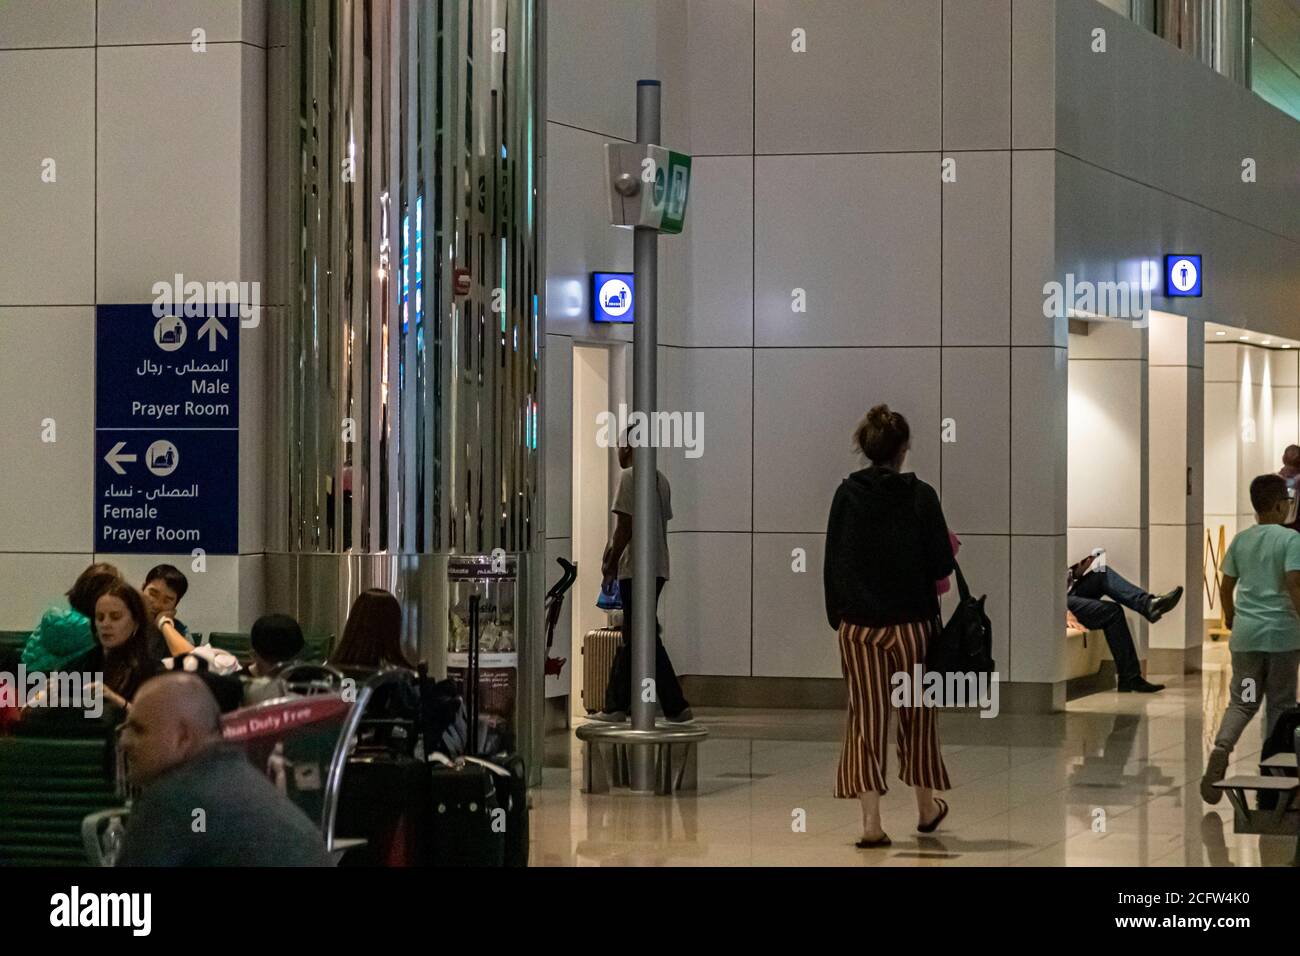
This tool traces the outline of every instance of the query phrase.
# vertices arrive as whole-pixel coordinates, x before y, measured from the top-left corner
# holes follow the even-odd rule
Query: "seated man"
[[[122,737],[131,782],[145,788],[132,809],[118,866],[328,866],[332,864],[321,834],[311,820],[250,763],[240,747],[223,742],[218,704],[202,681],[190,673],[168,673],[145,682],[133,701]]]
[[[187,592],[188,584],[186,576],[177,568],[167,563],[151,568],[146,575],[141,592],[150,621],[156,621],[161,616],[167,617],[181,637],[189,641],[189,631],[186,625],[175,616],[176,608]],[[186,651],[182,646],[172,647],[159,627],[151,638],[150,655],[156,661]]]
[[[282,614],[265,615],[254,622],[250,634],[252,663],[245,673],[248,680],[244,693],[244,705],[249,706],[285,695],[286,690],[279,678],[280,672],[296,661],[306,645],[300,625],[293,617]]]
[[[1154,595],[1139,588],[1105,565],[1103,551],[1093,553],[1068,569],[1067,584],[1067,608],[1085,629],[1099,629],[1103,631],[1115,663],[1119,692],[1153,693],[1164,689],[1164,685],[1153,684],[1143,678],[1139,659],[1123,610],[1129,607],[1153,624],[1179,603],[1183,592],[1181,585],[1163,595]]]

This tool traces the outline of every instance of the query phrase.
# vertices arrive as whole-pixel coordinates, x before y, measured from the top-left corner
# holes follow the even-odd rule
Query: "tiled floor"
[[[533,865],[799,865],[980,866],[984,865],[1249,866],[1289,864],[1295,849],[1295,839],[1234,834],[1229,802],[1208,808],[1196,790],[1206,752],[1226,700],[1226,648],[1207,644],[1203,674],[1167,679],[1170,687],[1155,697],[1101,693],[1071,702],[1065,714],[981,718],[973,714],[943,714],[940,725],[945,757],[954,788],[948,796],[953,811],[937,835],[917,835],[912,794],[896,778],[896,754],[890,750],[891,792],[884,798],[883,823],[894,845],[864,852],[851,845],[859,835],[858,804],[830,797],[844,715],[825,711],[696,709],[697,720],[710,728],[711,737],[701,750],[699,792],[670,798],[632,795],[626,791],[593,797],[580,792],[582,751],[569,731],[551,737],[552,763],[569,765],[545,768],[543,786],[533,792]],[[1234,754],[1234,769],[1255,774],[1261,735],[1258,717]]]

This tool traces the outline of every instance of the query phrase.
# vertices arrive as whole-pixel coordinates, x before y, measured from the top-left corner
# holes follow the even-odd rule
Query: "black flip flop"
[[[888,835],[883,835],[879,839],[871,841],[861,839],[855,842],[855,847],[862,849],[887,847],[893,844]]]
[[[918,824],[917,830],[921,833],[931,833],[935,831],[949,812],[949,806],[940,798],[935,798],[935,802],[940,806],[940,813],[928,824]]]

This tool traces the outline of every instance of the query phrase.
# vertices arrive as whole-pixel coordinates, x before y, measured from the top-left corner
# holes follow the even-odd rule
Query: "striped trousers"
[[[864,790],[886,794],[886,750],[893,675],[902,673],[911,684],[914,664],[925,660],[927,642],[935,629],[933,622],[917,622],[873,628],[842,622],[838,634],[843,674],[847,683],[849,701],[844,742],[833,795],[838,798],[854,798]],[[943,790],[951,788],[938,743],[936,710],[908,697],[912,706],[897,708],[900,778],[906,785]]]

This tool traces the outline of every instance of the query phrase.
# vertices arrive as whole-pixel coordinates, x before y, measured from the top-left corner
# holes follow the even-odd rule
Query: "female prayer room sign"
[[[95,540],[96,553],[192,554],[197,548],[208,554],[238,554],[239,343],[240,315],[237,307],[190,304],[160,310],[153,304],[98,306],[96,319]]]

